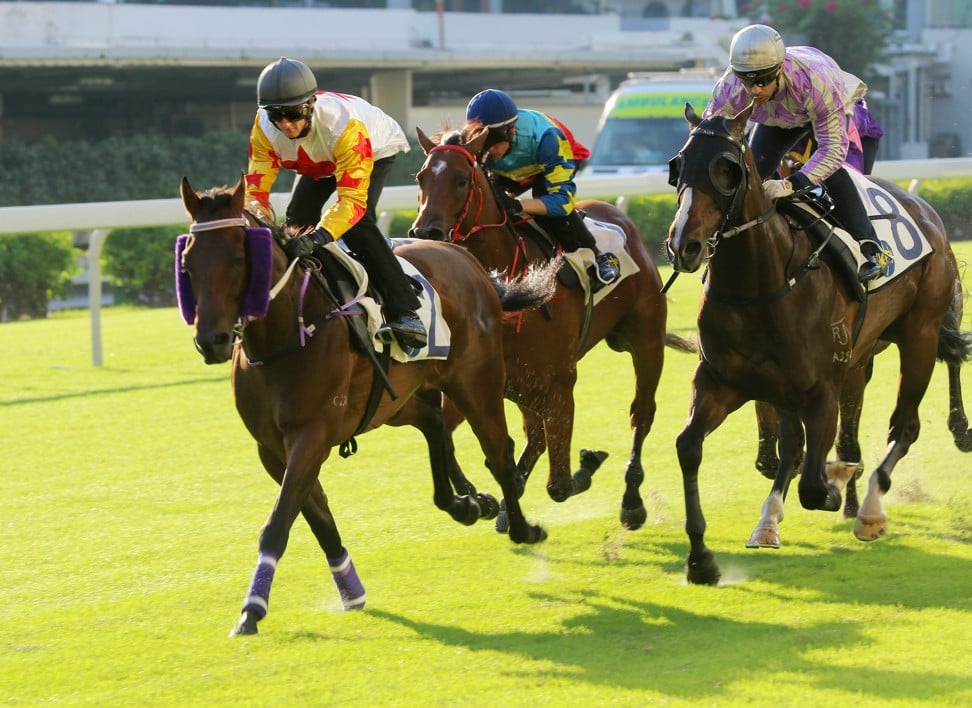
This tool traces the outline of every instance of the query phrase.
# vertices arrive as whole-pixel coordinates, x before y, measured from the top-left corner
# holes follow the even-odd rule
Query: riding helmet
[[[754,23],[742,29],[733,37],[730,47],[730,67],[734,73],[743,78],[754,80],[772,76],[782,64],[785,57],[785,45],[778,32],[769,26]]]
[[[487,89],[477,94],[469,101],[466,111],[466,121],[477,121],[487,128],[498,128],[511,124],[516,121],[518,116],[516,104],[510,96],[503,91],[495,89]]]
[[[298,105],[306,102],[317,93],[316,78],[308,66],[300,61],[281,57],[265,67],[258,78],[257,87],[258,106],[262,108],[273,105],[285,106]]]

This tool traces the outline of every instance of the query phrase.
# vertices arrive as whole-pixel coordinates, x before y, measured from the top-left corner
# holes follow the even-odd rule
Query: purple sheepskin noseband
[[[241,306],[241,318],[261,318],[266,315],[270,300],[272,260],[272,237],[269,229],[265,227],[246,227],[246,244],[245,245],[250,273],[249,284]],[[177,237],[175,248],[175,269],[176,291],[179,310],[186,324],[191,325],[195,323],[196,303],[192,290],[189,276],[182,265],[182,256],[191,234],[183,234]],[[206,222],[192,225],[189,230],[193,233],[233,225],[222,222]]]

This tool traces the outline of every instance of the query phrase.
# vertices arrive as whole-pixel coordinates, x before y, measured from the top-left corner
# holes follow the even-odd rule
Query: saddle
[[[809,190],[789,199],[779,199],[776,203],[778,211],[786,217],[794,229],[804,231],[817,248],[823,247],[823,252],[829,254],[833,265],[850,293],[860,302],[865,302],[867,295],[867,291],[858,278],[858,258],[844,238],[834,237],[841,228],[830,216],[833,202],[822,186],[816,186]]]
[[[521,237],[529,240],[536,244],[545,259],[549,261],[556,257],[560,250],[560,243],[532,217],[513,222],[516,233]],[[565,259],[558,271],[557,278],[565,287],[576,288],[581,287],[580,278],[576,269]],[[588,275],[589,284],[592,293],[601,289],[604,285],[589,268]],[[585,214],[579,210],[580,217],[584,218]]]

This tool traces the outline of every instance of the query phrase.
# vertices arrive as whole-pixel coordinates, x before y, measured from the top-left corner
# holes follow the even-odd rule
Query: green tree
[[[882,56],[892,30],[892,17],[882,9],[878,0],[764,0],[747,5],[743,11],[754,21],[765,22],[777,29],[788,43],[809,45],[817,48],[834,58],[841,68],[862,78],[868,77],[871,68]]]
[[[153,228],[119,229],[112,232],[105,242],[103,258],[105,272],[115,290],[127,302],[155,307],[175,305],[174,244],[179,233],[186,229],[179,227],[153,227]]]
[[[76,269],[76,255],[72,243],[71,235],[66,233],[13,234],[0,237],[0,318],[2,322],[23,318],[46,318],[48,301],[55,297],[63,297],[68,294],[71,278]]]

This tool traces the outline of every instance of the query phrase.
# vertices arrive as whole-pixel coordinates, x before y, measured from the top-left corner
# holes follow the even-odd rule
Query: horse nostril
[[[231,336],[229,332],[224,331],[215,335],[212,340],[212,344],[216,347],[223,347],[227,345],[231,342]]]

